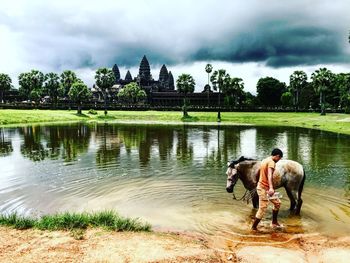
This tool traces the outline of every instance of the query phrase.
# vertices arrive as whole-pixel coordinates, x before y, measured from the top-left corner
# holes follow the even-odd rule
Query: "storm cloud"
[[[251,0],[245,1],[232,0],[176,1],[145,0],[115,1],[84,1],[80,0],[62,1],[27,1],[23,0],[13,1],[4,0],[1,4],[0,15],[0,54],[1,58],[0,71],[16,73],[34,68],[51,71],[94,69],[106,66],[110,67],[115,63],[124,68],[137,66],[144,53],[156,67],[164,63],[171,66],[189,64],[197,62],[218,61],[238,64],[252,62],[262,64],[267,67],[276,68],[296,66],[350,64],[350,46],[347,38],[350,27],[350,2],[346,0],[320,1],[316,0],[306,1]]]

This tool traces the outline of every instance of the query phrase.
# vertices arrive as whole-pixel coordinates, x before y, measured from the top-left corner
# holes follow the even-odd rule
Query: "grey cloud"
[[[266,62],[267,66],[277,67],[301,65],[312,65],[324,63],[343,63],[349,60],[349,55],[345,54],[342,42],[342,35],[332,30],[319,27],[301,26],[294,27],[286,23],[283,25],[274,25],[270,23],[257,27],[252,34],[241,33],[231,39],[226,43],[220,43],[221,47],[217,48],[216,46],[203,47],[194,54],[192,59],[196,60],[217,59],[230,62]]]
[[[250,0],[244,2],[236,0],[205,0],[200,2],[180,0],[176,1],[110,1],[102,0],[97,2],[77,1],[19,1],[13,3],[6,1],[8,7],[0,12],[0,26],[6,27],[13,35],[13,44],[21,55],[21,61],[15,61],[31,68],[36,65],[56,70],[86,68],[95,68],[103,66],[111,66],[115,63],[121,66],[129,67],[137,65],[145,53],[151,63],[157,65],[165,63],[169,65],[199,61],[255,62],[261,62],[271,67],[284,67],[298,65],[312,65],[326,63],[349,63],[349,46],[346,42],[350,20],[348,13],[350,6],[347,0],[322,1],[310,0],[307,5],[302,0],[290,2],[268,0],[264,1]],[[12,10],[14,4],[21,5],[19,14]]]

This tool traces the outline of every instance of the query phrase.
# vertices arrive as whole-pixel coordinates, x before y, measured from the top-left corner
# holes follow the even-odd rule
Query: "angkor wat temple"
[[[167,105],[172,106],[179,106],[183,104],[183,94],[178,93],[175,89],[174,79],[172,74],[163,63],[163,65],[160,70],[158,80],[155,81],[151,73],[151,68],[146,56],[143,57],[140,63],[138,76],[133,78],[129,70],[127,72],[124,79],[121,78],[118,66],[115,64],[112,69],[115,75],[116,80],[116,84],[114,87],[116,90],[131,82],[136,82],[140,87],[146,91],[147,97],[147,102],[152,105],[158,105],[163,106]],[[197,92],[186,95],[190,101],[191,105],[211,106],[217,105],[218,101],[217,93],[213,93],[208,85],[206,85],[202,92]]]
[[[154,80],[152,76],[150,66],[146,56],[143,56],[140,65],[139,69],[139,73],[137,77],[133,78],[129,70],[128,70],[124,79],[121,79],[120,72],[116,63],[112,69],[114,73],[116,80],[116,85],[125,85],[131,82],[135,82],[144,89],[149,92],[175,91],[174,80],[173,76],[171,72],[167,70],[167,67],[163,64],[160,71],[158,80]]]

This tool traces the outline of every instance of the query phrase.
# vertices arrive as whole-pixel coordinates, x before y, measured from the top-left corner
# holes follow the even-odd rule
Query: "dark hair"
[[[283,153],[280,149],[276,148],[272,150],[271,155],[274,156],[278,155],[282,158],[283,157]]]

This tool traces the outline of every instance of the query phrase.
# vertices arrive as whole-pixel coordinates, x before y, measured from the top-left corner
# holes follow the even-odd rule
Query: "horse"
[[[273,176],[273,183],[274,189],[284,187],[290,200],[290,211],[295,211],[295,215],[300,215],[300,212],[303,201],[301,197],[306,176],[302,165],[296,161],[288,160],[281,160],[276,163],[276,166]],[[240,178],[244,186],[250,193],[252,199],[253,207],[258,209],[259,199],[256,190],[257,184],[259,180],[260,161],[253,159],[246,158],[242,156],[237,160],[228,162],[228,167],[226,172],[227,176],[227,184],[226,189],[228,193],[232,193],[235,185]]]

